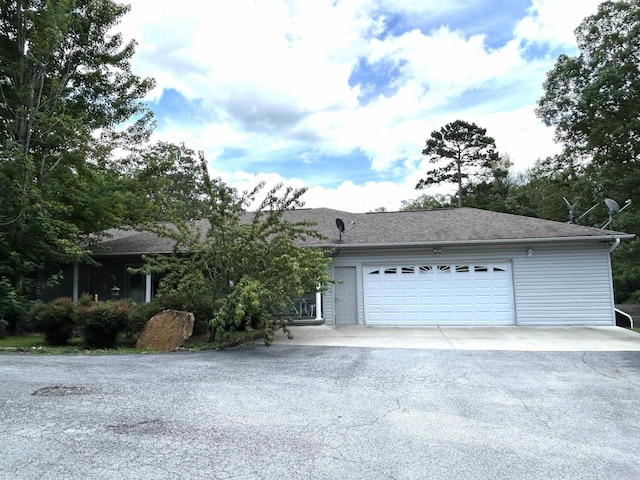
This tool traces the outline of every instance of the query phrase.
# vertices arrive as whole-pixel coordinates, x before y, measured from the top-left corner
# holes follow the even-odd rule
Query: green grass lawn
[[[23,353],[58,354],[124,354],[153,353],[153,351],[135,348],[136,338],[120,337],[117,349],[91,350],[84,349],[81,338],[72,338],[66,346],[47,346],[43,334],[26,334],[0,338],[0,353],[13,353],[17,350]],[[200,351],[210,349],[227,348],[254,340],[262,337],[262,331],[254,331],[251,335],[244,332],[234,332],[229,334],[229,338],[223,342],[218,341],[208,342],[207,336],[193,336],[185,342],[184,348],[190,351]]]

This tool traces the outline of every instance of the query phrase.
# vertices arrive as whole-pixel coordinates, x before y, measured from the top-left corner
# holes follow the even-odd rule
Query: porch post
[[[151,302],[152,282],[151,274],[146,274],[145,279],[145,303],[147,303]]]
[[[322,314],[322,294],[318,289],[316,292],[316,300],[315,298],[316,304],[316,320],[321,320],[323,319]]]
[[[79,266],[77,260],[73,265],[73,276],[72,299],[74,302],[78,301],[79,295],[79,290],[78,286],[79,282]]]

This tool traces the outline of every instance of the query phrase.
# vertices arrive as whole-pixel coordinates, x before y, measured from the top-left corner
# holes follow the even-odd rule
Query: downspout
[[[621,241],[622,240],[618,237],[615,237],[615,239],[614,243],[610,245],[609,249],[609,253],[611,253],[620,245]]]
[[[625,317],[629,320],[631,330],[634,326],[633,322],[633,318],[625,312],[622,311],[615,307],[615,304],[614,307],[614,312],[619,314]],[[615,237],[615,239],[614,243],[610,245],[609,250],[610,254],[620,245],[621,241],[620,237]]]

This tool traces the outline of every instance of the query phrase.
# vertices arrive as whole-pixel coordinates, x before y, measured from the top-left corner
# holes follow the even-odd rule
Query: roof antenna
[[[599,202],[594,205],[576,219],[575,217],[576,213],[574,206],[564,197],[562,197],[569,209],[569,222],[567,223],[573,224],[580,220],[587,215],[596,208],[599,204]]]
[[[624,207],[620,208],[619,204],[614,200],[610,198],[605,198],[604,202],[608,208],[608,219],[600,228],[604,229],[608,227],[611,231],[613,228],[613,217],[631,205],[632,203],[631,199],[626,199]]]
[[[575,222],[575,214],[576,214],[574,206],[573,206],[564,196],[562,197],[569,209],[569,219],[568,223],[570,224],[574,224]]]

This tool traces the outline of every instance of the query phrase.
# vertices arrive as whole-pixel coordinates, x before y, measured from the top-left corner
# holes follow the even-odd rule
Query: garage
[[[474,263],[446,263],[441,262],[407,265],[363,266],[365,306],[365,323],[372,325],[514,325],[513,286],[510,262]]]

